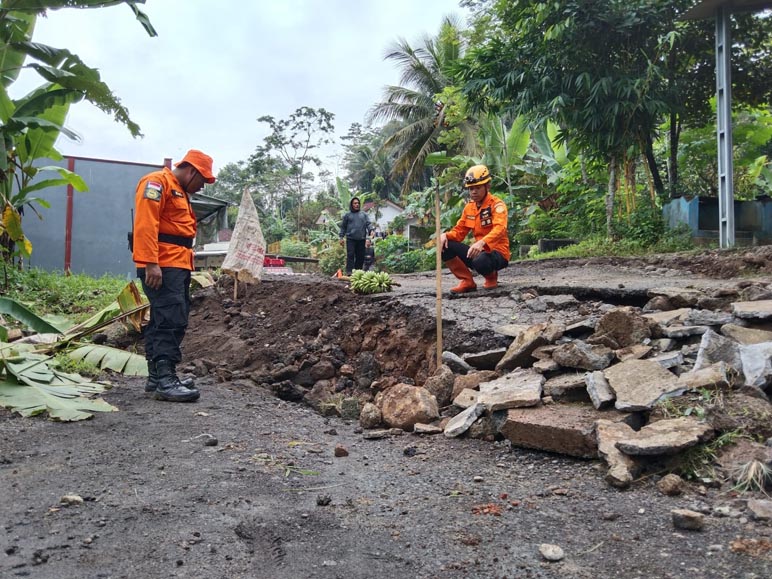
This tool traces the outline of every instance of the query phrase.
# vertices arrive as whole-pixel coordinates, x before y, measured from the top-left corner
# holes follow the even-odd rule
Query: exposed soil
[[[143,396],[143,379],[109,376],[115,386],[103,398],[121,409],[74,425],[19,418],[0,408],[0,575],[4,577],[368,578],[373,577],[772,577],[772,526],[748,517],[745,500],[765,497],[757,493],[739,495],[726,487],[691,483],[680,497],[663,496],[656,488],[657,473],[640,479],[627,492],[614,489],[604,481],[605,464],[513,448],[506,442],[405,434],[370,441],[355,421],[325,415],[340,409],[334,402],[350,396],[369,401],[376,391],[399,381],[420,384],[436,369],[435,275],[396,276],[399,285],[392,294],[358,297],[343,282],[316,276],[267,276],[259,286],[240,286],[236,300],[229,278],[195,294],[182,369],[195,375],[203,397],[195,404],[165,404]],[[500,324],[574,320],[597,312],[606,304],[644,305],[648,288],[657,286],[735,288],[772,278],[772,247],[637,259],[562,260],[513,264],[500,275],[501,289],[448,300],[452,277],[442,275],[443,348],[458,354],[509,345],[511,339],[491,331]],[[523,307],[523,296],[570,293],[580,300],[569,307],[544,311]],[[678,507],[704,512],[708,520],[702,533],[674,529],[670,512]],[[560,546],[566,557],[550,564],[538,551],[543,542]],[[141,351],[141,340],[118,336],[118,343]],[[63,495],[78,495],[84,502],[65,507]]]

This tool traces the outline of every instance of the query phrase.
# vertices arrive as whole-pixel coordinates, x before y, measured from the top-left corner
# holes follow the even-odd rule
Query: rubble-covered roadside
[[[0,474],[6,489],[0,508],[0,574],[44,579],[68,576],[231,578],[359,577],[482,578],[523,577],[651,577],[760,578],[772,575],[772,525],[767,521],[766,497],[758,491],[742,492],[716,478],[688,480],[664,474],[675,468],[665,455],[632,454],[653,449],[652,438],[629,440],[630,430],[678,418],[710,425],[716,438],[670,455],[676,462],[740,429],[752,433],[759,425],[749,415],[768,411],[768,401],[748,395],[730,370],[727,387],[708,387],[669,398],[651,410],[633,410],[648,399],[633,392],[625,398],[628,409],[616,410],[618,380],[610,372],[628,351],[650,367],[653,358],[683,355],[682,370],[663,368],[677,381],[695,365],[703,337],[643,336],[647,328],[686,326],[685,320],[653,323],[643,315],[681,310],[735,317],[730,303],[766,301],[745,288],[766,286],[769,281],[737,278],[719,284],[669,267],[620,261],[612,268],[591,264],[515,264],[501,275],[501,289],[443,303],[445,367],[434,368],[434,279],[429,275],[403,276],[395,293],[365,298],[351,294],[343,283],[312,277],[272,279],[240,291],[237,301],[227,283],[196,293],[185,349],[185,371],[195,374],[203,397],[194,405],[168,405],[144,397],[142,379],[115,377],[106,398],[120,410],[74,426],[14,417],[0,409]],[[556,426],[566,427],[584,414],[623,417],[573,437],[572,455],[517,447],[495,428],[494,416],[571,410]],[[482,384],[500,381],[521,387],[530,406],[469,413],[470,428],[453,439],[443,435],[462,408],[435,402],[450,390],[478,399]],[[657,288],[699,289],[710,300],[644,312],[646,291]],[[580,458],[606,452],[633,458],[642,470],[624,491],[604,481],[610,470],[605,460]],[[414,426],[386,427],[383,413],[411,394],[431,411]],[[536,326],[542,343],[509,370],[495,370],[511,346]],[[598,370],[556,368],[574,356],[604,348],[615,352],[608,367]],[[760,451],[736,437],[718,460],[727,473]],[[597,331],[620,319],[626,335],[641,335],[632,346],[614,345]],[[617,430],[629,438],[620,449],[609,435],[599,447],[597,433]],[[497,388],[485,393],[491,406],[508,404]],[[670,338],[674,348],[657,354],[651,345]],[[705,322],[721,339],[727,323]],[[731,322],[766,331],[764,321]],[[532,427],[510,429],[527,441]],[[692,438],[711,436],[700,430],[689,430]]]

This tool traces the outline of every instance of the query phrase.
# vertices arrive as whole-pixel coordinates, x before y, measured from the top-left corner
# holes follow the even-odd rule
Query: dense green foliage
[[[9,268],[7,289],[1,294],[23,303],[40,316],[48,315],[67,316],[74,322],[81,322],[113,302],[127,283],[126,279],[113,276],[106,276],[95,278],[81,274],[66,275],[61,272],[48,272],[38,269],[21,270]]]

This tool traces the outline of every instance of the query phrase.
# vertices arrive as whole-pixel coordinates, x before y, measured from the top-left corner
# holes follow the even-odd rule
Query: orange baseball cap
[[[204,178],[206,183],[211,184],[215,182],[215,178],[212,172],[213,160],[211,157],[198,150],[189,150],[183,158],[183,159],[174,165],[177,167],[183,163],[188,163],[194,167]]]

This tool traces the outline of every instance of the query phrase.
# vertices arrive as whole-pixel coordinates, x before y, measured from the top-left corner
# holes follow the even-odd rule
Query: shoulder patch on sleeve
[[[149,181],[146,186],[143,196],[144,198],[155,201],[160,201],[162,194],[162,184],[157,182]]]
[[[495,208],[495,212],[499,214],[501,213],[505,213],[507,211],[506,207],[503,203],[501,204],[497,204]]]

